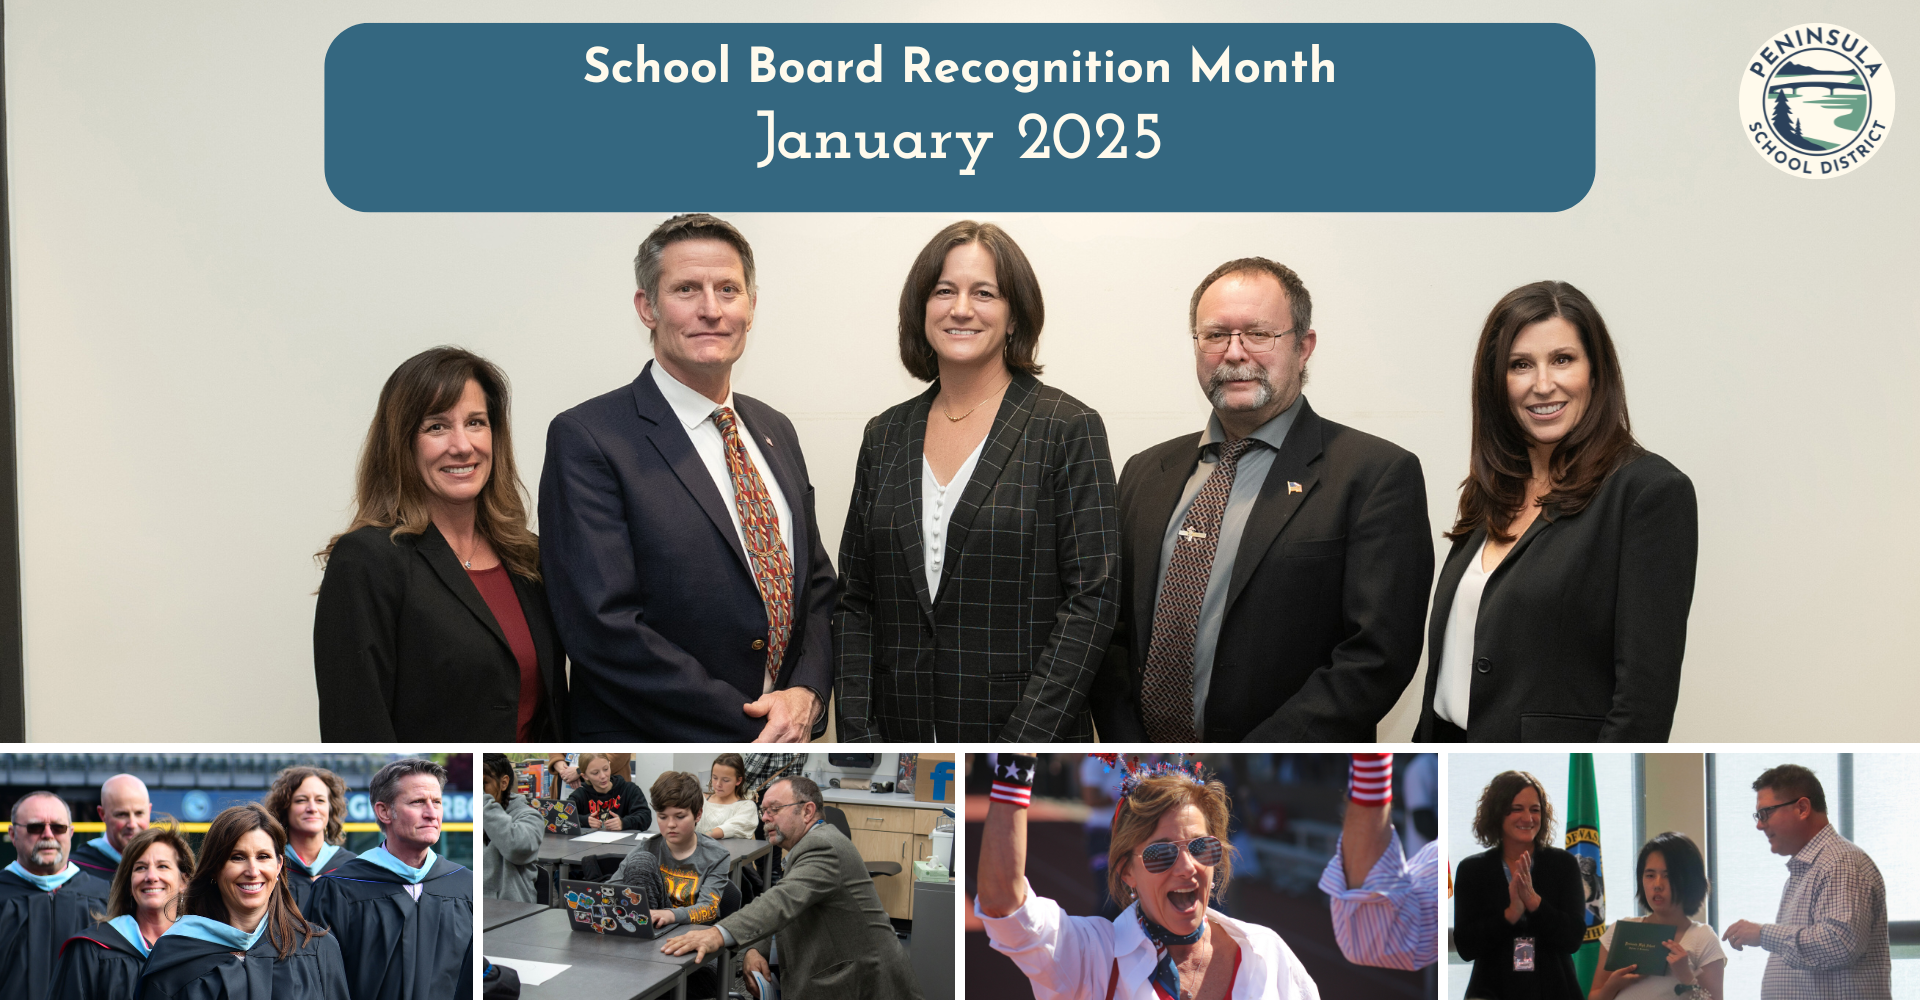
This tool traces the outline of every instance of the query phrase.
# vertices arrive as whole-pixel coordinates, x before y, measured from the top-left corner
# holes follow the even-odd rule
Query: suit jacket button
[[[751,644],[751,648],[755,650],[762,650],[766,645],[764,639],[754,639]]]
[[[1479,657],[1474,662],[1474,668],[1478,673],[1485,674],[1490,673],[1491,667],[1490,659],[1486,657]]]

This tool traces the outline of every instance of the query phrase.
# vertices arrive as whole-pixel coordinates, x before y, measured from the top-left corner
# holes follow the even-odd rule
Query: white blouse
[[[1476,626],[1487,575],[1483,567],[1485,540],[1473,553],[1457,587],[1450,609],[1444,636],[1434,706],[1436,715],[1465,730],[1468,726]]]
[[[1055,901],[1036,895],[1028,883],[1022,907],[1005,917],[989,917],[976,908],[993,948],[1009,956],[1028,978],[1036,1000],[1104,1000],[1116,961],[1120,980],[1113,994],[1114,1000],[1154,1000],[1155,992],[1148,978],[1157,960],[1156,949],[1140,928],[1134,903],[1113,920],[1066,915]],[[1230,996],[1231,1000],[1320,1000],[1316,984],[1282,939],[1270,929],[1210,911],[1206,919],[1216,922],[1240,948],[1241,958]]]
[[[923,456],[922,499],[922,537],[929,597],[937,595],[945,556],[946,530],[950,523],[953,509],[958,503],[984,450],[988,435],[983,437],[945,486],[937,482],[929,461]]]

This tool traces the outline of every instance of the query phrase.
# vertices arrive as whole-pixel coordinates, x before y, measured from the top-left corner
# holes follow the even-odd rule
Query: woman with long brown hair
[[[1448,554],[1435,589],[1429,628],[1429,670],[1417,739],[1434,741],[1666,741],[1677,701],[1698,544],[1697,506],[1691,481],[1670,463],[1638,445],[1631,431],[1619,359],[1602,317],[1584,294],[1565,282],[1541,281],[1513,290],[1494,307],[1483,328],[1474,359],[1472,451]]]
[[[839,561],[842,596],[832,624],[841,740],[1078,740],[1092,737],[1088,697],[1118,615],[1120,597],[1117,489],[1103,422],[1089,406],[1040,381],[1036,353],[1045,313],[1038,277],[1020,247],[998,226],[966,220],[948,225],[928,242],[910,267],[898,305],[898,345],[904,368],[931,387],[871,420],[864,431]]]
[[[358,857],[354,852],[344,849],[344,820],[346,813],[346,788],[343,780],[329,769],[300,765],[283,769],[275,778],[263,804],[280,821],[288,836],[285,854],[287,861],[286,876],[297,905],[305,909],[314,879]]]
[[[326,567],[315,615],[314,646],[323,741],[462,740],[524,741],[562,736],[566,725],[564,657],[540,580],[538,539],[528,530],[525,494],[512,454],[507,380],[493,363],[462,349],[439,346],[401,363],[384,385],[360,460],[353,523],[316,556]]]
[[[62,943],[48,1000],[92,1000],[132,998],[151,948],[180,916],[181,896],[194,869],[194,852],[174,822],[148,827],[128,843],[112,883],[106,919]]]
[[[304,919],[283,876],[286,834],[278,822],[260,803],[250,803],[225,810],[213,820],[203,841],[200,859],[186,888],[182,916],[155,942],[141,977],[140,996],[202,1000],[243,1000],[268,993],[276,1000],[348,1000],[347,979],[336,939]],[[270,985],[266,991],[230,992],[234,983]],[[243,958],[243,968],[233,968],[234,956]]]

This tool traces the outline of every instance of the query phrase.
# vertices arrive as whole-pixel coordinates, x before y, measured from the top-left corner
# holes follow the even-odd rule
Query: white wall
[[[7,6],[6,69],[29,739],[170,738],[211,721],[230,738],[312,739],[317,734],[310,654],[314,550],[347,523],[353,464],[380,384],[399,361],[433,344],[456,342],[496,359],[514,379],[518,456],[529,488],[538,481],[545,425],[557,411],[632,379],[648,352],[629,303],[633,246],[662,215],[358,215],[332,200],[322,177],[322,57],[334,34],[363,19],[522,19],[529,8],[499,1],[435,7],[30,2]],[[1030,255],[1047,291],[1046,378],[1103,413],[1116,459],[1200,425],[1206,408],[1190,374],[1184,310],[1193,283],[1221,259],[1257,252],[1292,264],[1314,292],[1319,345],[1308,395],[1323,414],[1399,442],[1422,458],[1438,552],[1467,455],[1467,359],[1485,311],[1511,286],[1549,276],[1574,281],[1596,300],[1620,344],[1639,437],[1694,478],[1702,513],[1699,579],[1675,738],[1707,741],[1772,736],[1783,689],[1816,695],[1795,705],[1798,739],[1898,739],[1911,732],[1920,532],[1908,508],[1920,485],[1912,386],[1920,379],[1916,163],[1909,123],[1855,176],[1811,184],[1776,172],[1747,151],[1734,106],[1745,58],[1768,34],[1815,14],[1793,6],[1463,3],[1446,8],[1459,20],[1561,20],[1582,31],[1598,55],[1600,148],[1596,183],[1584,203],[1557,215],[1066,215],[977,213],[1006,225]],[[862,423],[917,390],[893,355],[891,306],[912,253],[954,214],[734,215],[762,263],[759,322],[735,384],[792,416],[809,459],[823,534],[836,547]],[[1432,20],[1428,4],[1216,3],[1031,6],[992,1],[965,9],[864,3],[818,4],[822,16],[851,20],[949,19]],[[1920,7],[1872,2],[1818,12],[1879,40],[1893,73],[1920,74]],[[704,16],[682,5],[577,2],[540,7],[549,19],[626,21]],[[1499,156],[1497,117],[1482,148],[1408,149],[1407,156]],[[787,5],[746,2],[728,8],[730,20],[789,20]],[[1405,739],[1417,710],[1417,680],[1382,732]],[[450,72],[485,72],[444,52]]]

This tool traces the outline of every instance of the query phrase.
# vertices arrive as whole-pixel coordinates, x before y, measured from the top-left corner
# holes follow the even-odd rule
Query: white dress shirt
[[[1462,729],[1468,728],[1477,620],[1484,589],[1488,576],[1483,567],[1485,541],[1472,555],[1458,585],[1448,616],[1435,692],[1435,714]]]
[[[748,459],[759,472],[777,513],[781,540],[792,560],[791,510],[762,453],[754,432],[739,415],[731,391],[723,403],[717,403],[679,382],[656,361],[651,368],[656,384],[684,427],[695,449],[713,480],[744,550],[747,544],[739,517],[732,477],[726,462],[724,440],[712,416],[722,406],[732,409]]]
[[[938,594],[947,540],[947,531],[953,511],[969,482],[983,452],[987,436],[983,437],[945,486],[939,484],[927,459],[923,456],[922,499],[923,519],[921,524],[925,567],[930,598]]]
[[[1157,961],[1156,950],[1139,925],[1135,902],[1113,920],[1067,915],[1053,900],[1038,896],[1028,883],[1023,906],[1006,917],[989,917],[975,906],[993,948],[1009,956],[1028,978],[1036,1000],[1103,1000],[1117,960],[1119,978],[1114,1000],[1155,1000],[1155,990],[1148,979]],[[1207,921],[1216,922],[1240,948],[1240,962],[1230,995],[1231,1000],[1320,1000],[1317,986],[1283,940],[1269,928],[1209,911]]]

